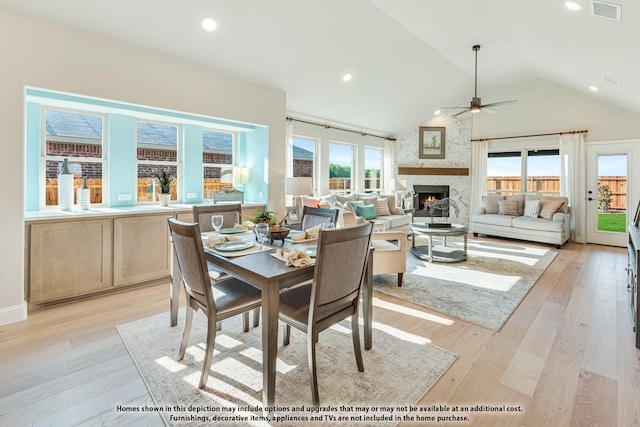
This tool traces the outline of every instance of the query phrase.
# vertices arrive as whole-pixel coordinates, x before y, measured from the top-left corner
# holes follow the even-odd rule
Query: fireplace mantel
[[[469,176],[469,168],[455,168],[439,167],[435,168],[423,167],[408,167],[398,166],[398,175],[429,175],[434,176],[438,175],[445,176]]]

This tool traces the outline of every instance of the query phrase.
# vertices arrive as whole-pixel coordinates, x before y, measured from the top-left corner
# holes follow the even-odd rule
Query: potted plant
[[[273,212],[269,211],[263,207],[256,208],[255,216],[246,218],[251,222],[255,224],[262,223],[268,223],[270,226],[275,224],[277,221],[277,214]]]
[[[158,198],[161,206],[169,206],[169,202],[171,198],[171,184],[175,177],[176,176],[172,175],[169,168],[164,168],[160,169],[152,169],[151,171],[154,177],[156,178],[160,188],[160,193],[158,194]]]

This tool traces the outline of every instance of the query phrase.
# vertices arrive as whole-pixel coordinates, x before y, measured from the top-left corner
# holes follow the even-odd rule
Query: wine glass
[[[324,230],[329,230],[334,228],[334,223],[331,221],[327,222],[323,222],[321,225],[321,229]]]
[[[255,229],[256,235],[259,237],[261,245],[260,248],[261,250],[264,249],[264,240],[267,236],[269,229],[269,225],[266,223],[258,223],[260,224],[256,224]]]
[[[212,225],[216,233],[217,235],[223,223],[223,216],[221,215],[212,215],[211,220]]]

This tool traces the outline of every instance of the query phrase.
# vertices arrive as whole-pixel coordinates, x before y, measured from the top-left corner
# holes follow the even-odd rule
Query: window
[[[44,179],[45,183],[44,206],[56,206],[58,202],[58,189],[57,176],[61,169],[63,159],[68,158],[70,169],[74,176],[74,189],[81,187],[83,177],[87,177],[87,182],[90,189],[90,204],[103,204],[103,174],[104,168],[103,129],[104,121],[102,116],[49,109],[44,109],[44,155]],[[74,199],[77,194],[74,190]]]
[[[329,143],[329,189],[331,193],[338,194],[349,194],[354,191],[354,181],[353,176],[355,152],[354,147],[355,146],[337,143]]]
[[[383,178],[382,174],[383,166],[383,149],[369,147],[365,147],[364,152],[365,157],[364,184],[364,192],[380,192],[383,184]]]
[[[317,189],[315,173],[316,161],[316,154],[317,140],[303,137],[294,137],[292,147],[292,177],[312,177],[313,189]]]
[[[558,149],[543,149],[531,150],[523,149],[519,151],[489,153],[487,161],[487,192],[496,194],[511,195],[527,192],[552,195],[559,195],[560,183],[560,158]]]
[[[178,200],[177,190],[179,177],[178,172],[178,130],[176,126],[157,123],[139,121],[136,126],[137,156],[137,177],[138,185],[137,198],[138,202],[152,202],[157,200],[156,194],[160,192],[152,173],[153,170],[168,168],[170,172],[175,178],[171,184],[171,200]]]
[[[233,186],[234,179],[233,175],[234,153],[234,135],[230,133],[208,130],[204,130],[202,143],[203,149],[203,199],[206,201],[212,201],[214,197],[214,193],[224,188]]]

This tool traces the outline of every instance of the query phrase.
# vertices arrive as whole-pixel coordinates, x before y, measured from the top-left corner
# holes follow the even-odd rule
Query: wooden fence
[[[612,195],[611,210],[625,210],[627,205],[626,195],[627,191],[627,176],[601,176],[599,179],[599,185],[608,185]],[[509,195],[521,193],[521,178],[518,176],[510,176],[506,177],[498,176],[491,176],[487,178],[487,190],[491,192]],[[535,176],[528,179],[526,185],[526,192],[540,193],[554,195],[559,195],[560,191],[560,186],[559,177],[555,176]],[[595,194],[596,199],[598,194]]]

